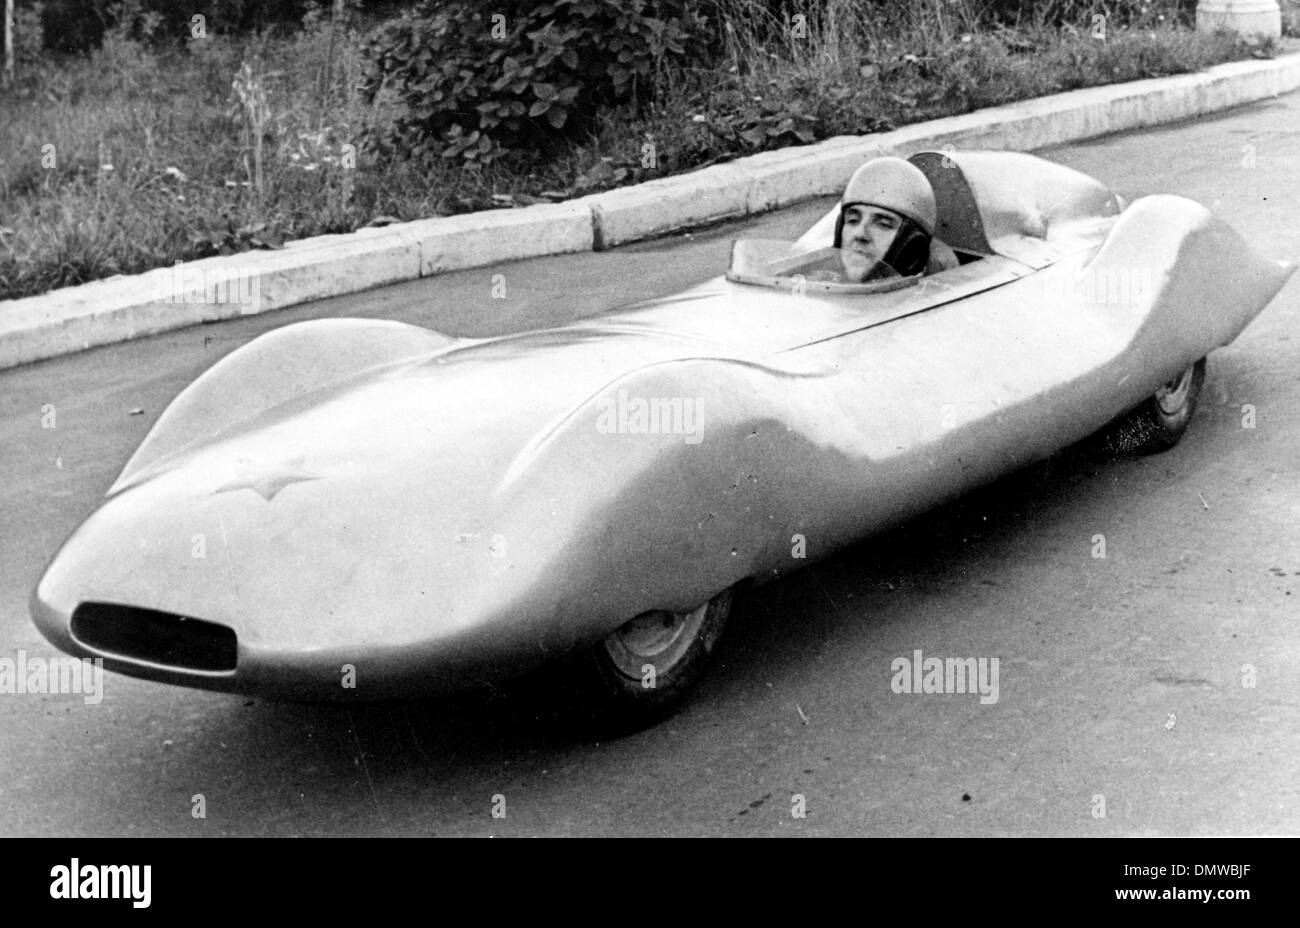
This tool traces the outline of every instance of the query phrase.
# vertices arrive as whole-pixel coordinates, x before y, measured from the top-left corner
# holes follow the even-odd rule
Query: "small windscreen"
[[[727,278],[736,282],[802,292],[874,293],[894,290],[913,285],[919,281],[919,276],[901,276],[885,263],[846,250],[778,240],[749,239],[736,241],[733,246]]]

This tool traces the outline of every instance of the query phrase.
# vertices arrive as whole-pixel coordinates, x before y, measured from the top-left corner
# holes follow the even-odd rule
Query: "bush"
[[[981,17],[988,0],[700,0],[652,0],[627,7],[665,31],[692,29],[692,43],[654,59],[644,38],[610,53],[604,35],[620,36],[613,3],[560,3],[554,30],[579,30],[584,44],[572,44],[578,65],[619,62],[622,81],[599,67],[578,71],[582,86],[557,130],[545,112],[530,118],[532,84],[488,92],[469,107],[466,125],[481,134],[477,104],[516,97],[526,106],[521,122],[550,148],[483,164],[479,158],[440,157],[446,138],[425,137],[433,161],[374,156],[359,140],[394,133],[394,118],[430,118],[446,104],[379,106],[405,80],[416,104],[444,79],[428,33],[407,25],[417,60],[401,78],[385,76],[361,45],[383,2],[348,0],[342,18],[326,14],[334,5],[318,1],[291,35],[277,28],[242,36],[220,11],[252,7],[257,0],[210,0],[207,37],[176,45],[153,0],[133,0],[108,24],[101,47],[90,56],[43,56],[0,101],[0,301],[123,273],[373,224],[564,199],[604,188],[688,170],[744,154],[840,134],[868,132],[1070,88],[1183,71],[1271,50],[1173,27],[1171,0],[1107,4],[1145,13],[1149,26],[1127,28],[1108,17],[1104,41],[1091,36],[1088,0],[1071,1],[1067,25],[1055,29],[1031,18],[1016,29]],[[486,12],[477,48],[485,48],[496,9],[520,27],[526,63],[536,66],[532,33],[544,27],[518,0],[476,0]],[[487,61],[454,47],[457,82],[490,77]],[[35,0],[18,0],[20,42],[37,36],[21,18]],[[363,103],[358,88],[368,67],[373,99]],[[708,56],[702,68],[681,68],[702,52]],[[466,41],[467,32],[442,38],[444,45]],[[594,27],[578,7],[603,15]],[[74,0],[43,0],[50,7],[68,7]],[[428,7],[409,19],[435,19]],[[417,88],[418,67],[430,82]],[[1039,9],[1065,9],[1065,0]]]
[[[458,0],[435,9],[427,5],[380,28],[368,41],[363,56],[371,63],[363,79],[362,92],[368,101],[382,102],[386,96],[398,105],[398,113],[381,137],[366,140],[382,149],[424,160],[439,157],[487,164],[508,151],[528,151],[589,128],[598,106],[631,102],[635,106],[653,97],[654,79],[661,69],[683,65],[699,55],[699,37],[704,35],[704,18],[680,5],[653,6],[645,0],[553,0],[534,6],[507,3],[493,4],[508,12],[491,12],[468,0]]]

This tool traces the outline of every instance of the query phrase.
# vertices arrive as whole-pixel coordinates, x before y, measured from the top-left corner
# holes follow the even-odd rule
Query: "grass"
[[[29,67],[18,90],[0,99],[0,300],[198,258],[380,223],[555,199],[689,169],[751,152],[843,134],[864,133],[1069,89],[1197,70],[1224,61],[1272,53],[1222,36],[1200,36],[1161,13],[1158,2],[1124,26],[1108,24],[1104,37],[1095,36],[1091,18],[1061,27],[1042,20],[990,23],[973,0],[924,0],[893,6],[887,22],[869,5],[840,0],[806,4],[801,20],[776,21],[752,0],[727,0],[722,21],[724,54],[713,69],[662,74],[655,103],[638,113],[620,109],[601,114],[597,133],[562,147],[547,158],[518,154],[476,169],[379,159],[354,143],[366,128],[383,125],[389,114],[382,102],[368,106],[357,94],[362,30],[314,15],[295,34],[192,39],[186,48],[158,50],[118,29],[90,56]]]

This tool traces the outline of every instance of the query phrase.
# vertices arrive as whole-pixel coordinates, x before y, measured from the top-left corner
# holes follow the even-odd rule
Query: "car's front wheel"
[[[1177,444],[1186,430],[1196,409],[1205,377],[1207,361],[1204,357],[1182,371],[1108,430],[1107,444],[1111,451],[1138,454],[1151,454],[1169,450]]]
[[[728,588],[692,610],[682,612],[650,611],[633,618],[573,660],[567,669],[569,690],[578,719],[589,733],[606,736],[630,733],[653,724],[672,714],[704,672],[729,617],[734,591]]]

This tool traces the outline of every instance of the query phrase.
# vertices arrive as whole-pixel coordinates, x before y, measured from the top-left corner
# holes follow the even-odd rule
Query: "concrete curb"
[[[1227,63],[1199,73],[1084,89],[908,126],[887,133],[833,138],[811,146],[762,153],[695,171],[560,203],[418,221],[291,242],[283,250],[246,252],[68,288],[24,299],[0,302],[0,369],[204,322],[270,311],[310,301],[457,270],[546,255],[603,249],[693,226],[771,210],[840,191],[855,168],[880,153],[907,154],[945,146],[1029,150],[1115,132],[1176,121],[1278,95],[1300,87],[1300,53],[1269,60]]]

